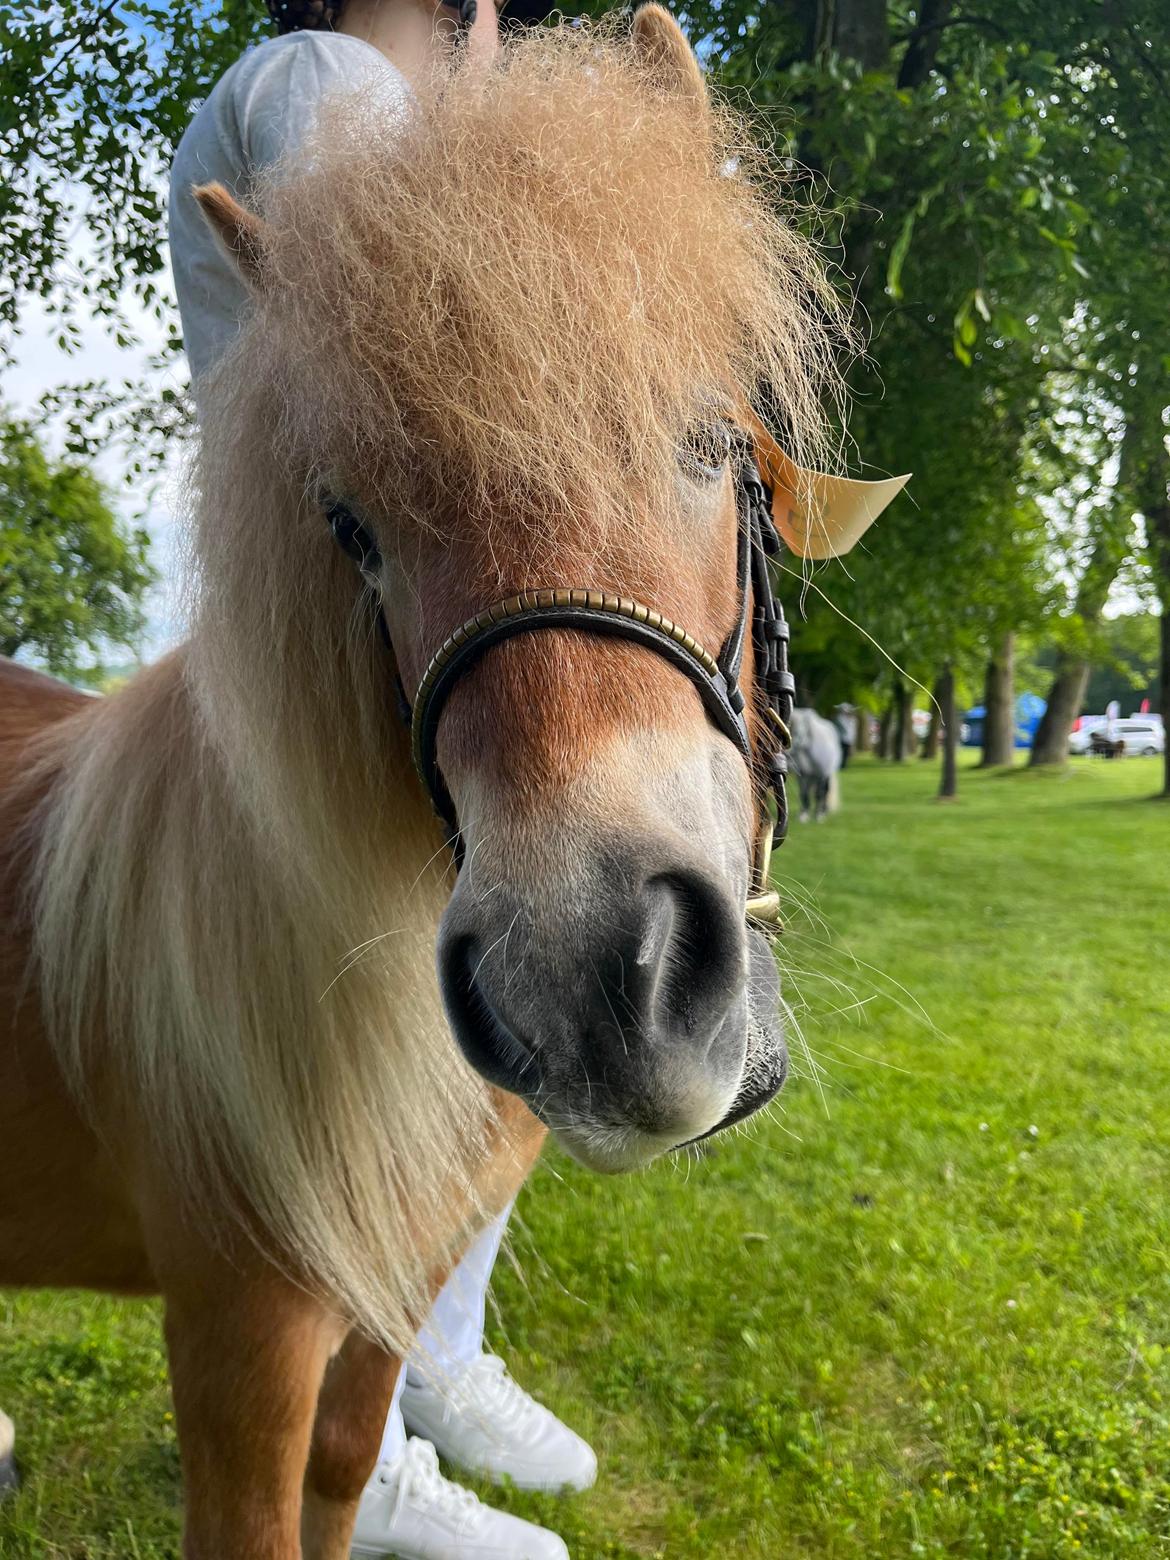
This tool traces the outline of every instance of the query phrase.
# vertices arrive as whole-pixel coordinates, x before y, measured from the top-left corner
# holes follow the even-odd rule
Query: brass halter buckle
[[[747,920],[779,932],[783,930],[780,915],[780,897],[778,891],[770,886],[770,865],[774,839],[774,823],[770,815],[766,813],[756,838],[753,860],[752,888],[745,906]]]
[[[770,876],[771,858],[775,843],[776,824],[765,801],[761,823],[756,838],[753,860],[752,883],[746,905],[746,914],[749,921],[778,933],[784,930],[780,915],[780,895],[771,885]],[[792,740],[790,726],[770,704],[766,711],[772,738],[781,753],[788,754]]]

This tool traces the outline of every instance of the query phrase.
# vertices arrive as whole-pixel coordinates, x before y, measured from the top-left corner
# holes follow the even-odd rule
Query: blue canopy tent
[[[1015,707],[1015,748],[1020,749],[1030,749],[1039,722],[1046,709],[1046,701],[1036,695],[1025,692],[1018,696]],[[970,709],[964,714],[961,735],[962,746],[981,747],[983,742],[983,726],[986,714],[985,706],[980,705]]]

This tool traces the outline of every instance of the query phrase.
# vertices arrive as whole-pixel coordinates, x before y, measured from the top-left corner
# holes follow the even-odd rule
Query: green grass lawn
[[[1149,803],[1158,765],[1078,763],[1066,778],[963,772],[957,805],[934,803],[935,766],[856,766],[843,777],[843,811],[821,827],[798,827],[778,862],[792,911],[782,953],[805,1041],[782,1107],[691,1164],[664,1164],[633,1180],[599,1180],[551,1152],[521,1198],[513,1264],[501,1262],[492,1340],[520,1377],[594,1440],[602,1462],[596,1490],[564,1502],[512,1494],[493,1497],[560,1530],[577,1560],[641,1556],[843,1560],[942,1555],[1000,1560],[1170,1556],[1170,1214],[1165,1119],[1170,1112],[1170,805]],[[16,1419],[26,1487],[0,1514],[0,1555],[10,1560],[175,1556],[179,1521],[177,1460],[155,1308],[76,1296],[10,1295],[0,1300],[0,1402]]]

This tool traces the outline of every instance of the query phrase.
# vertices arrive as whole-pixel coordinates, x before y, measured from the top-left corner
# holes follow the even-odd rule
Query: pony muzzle
[[[758,1079],[774,1094],[787,1068],[778,1028],[775,966],[764,944],[773,979],[763,1023],[757,1010],[763,982],[750,954],[762,937],[747,930],[739,897],[697,853],[679,851],[663,861],[661,843],[612,839],[590,858],[574,851],[576,866],[538,894],[521,874],[509,874],[482,888],[474,870],[462,873],[443,920],[439,944],[440,983],[449,1021],[466,1060],[488,1081],[523,1098],[572,1155],[598,1170],[625,1170],[709,1133],[759,1106]]]

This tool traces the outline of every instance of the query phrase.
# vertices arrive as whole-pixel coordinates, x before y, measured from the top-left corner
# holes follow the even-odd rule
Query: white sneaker
[[[589,1445],[513,1381],[500,1358],[485,1353],[450,1382],[444,1382],[442,1391],[408,1372],[401,1399],[403,1417],[410,1430],[429,1439],[451,1463],[501,1482],[506,1476],[521,1490],[587,1489],[596,1479],[596,1457]]]
[[[378,1466],[362,1494],[351,1546],[353,1556],[395,1556],[402,1560],[570,1560],[564,1541],[548,1530],[483,1505],[473,1493],[445,1479],[440,1473],[435,1447],[415,1436],[395,1463]]]

